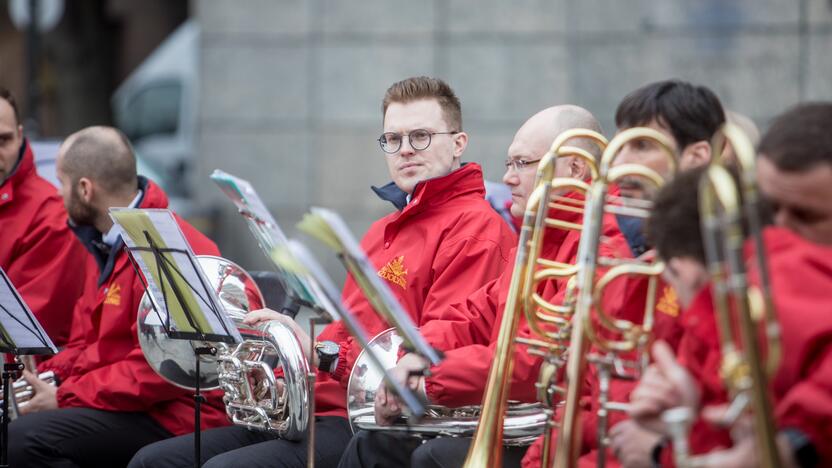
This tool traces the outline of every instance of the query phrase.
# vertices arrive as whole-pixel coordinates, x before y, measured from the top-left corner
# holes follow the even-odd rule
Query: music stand
[[[10,389],[12,380],[17,378],[25,366],[17,359],[17,355],[49,355],[57,353],[57,349],[17,291],[4,271],[0,267],[0,352],[15,355],[15,360],[11,363],[4,363],[2,374],[3,395],[2,412],[2,432],[0,432],[0,467],[8,468],[8,436]]]
[[[334,251],[376,312],[382,316],[390,325],[396,328],[406,349],[418,353],[433,365],[438,365],[443,359],[442,354],[429,345],[420,333],[407,312],[387,285],[376,273],[373,265],[343,220],[336,212],[323,208],[313,207],[310,213],[306,215],[298,226],[300,230],[324,243]]]
[[[288,239],[250,182],[216,168],[210,177],[235,206],[254,236],[259,246],[267,258],[271,258],[271,254],[275,249],[286,244]],[[283,307],[284,311],[291,310],[297,311],[300,306],[309,307],[319,312],[324,312],[317,303],[310,290],[310,286],[302,279],[292,272],[275,264],[279,279],[290,299],[289,303]]]
[[[224,312],[219,299],[199,266],[172,213],[168,210],[110,209],[111,217],[121,230],[122,236],[137,274],[148,294],[154,299],[151,303],[156,315],[168,337],[181,340],[219,342],[234,344],[243,341],[237,329]],[[201,466],[201,405],[204,400],[200,392],[200,363],[202,355],[215,355],[218,349],[206,342],[204,346],[195,346],[194,353],[196,372],[194,378],[194,462],[196,467]]]
[[[335,319],[342,321],[349,332],[364,349],[373,365],[380,370],[383,379],[394,393],[399,396],[412,414],[418,417],[424,414],[426,407],[425,403],[406,386],[392,378],[373,348],[369,347],[368,335],[361,325],[346,308],[341,301],[337,288],[320,265],[301,242],[291,239],[285,246],[277,249],[272,254],[273,260],[284,268],[301,277],[310,287],[310,291],[317,300],[317,304],[325,309],[328,314]],[[308,467],[314,466],[314,415],[310,419],[308,446]],[[310,398],[310,412],[314,413],[314,400],[313,394]],[[314,319],[310,319],[310,327],[314,327]],[[310,352],[310,365],[312,360],[313,348]],[[314,384],[314,372],[312,372],[312,381]]]

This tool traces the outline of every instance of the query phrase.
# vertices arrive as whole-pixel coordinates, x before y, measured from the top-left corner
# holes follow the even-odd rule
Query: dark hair
[[[86,177],[98,182],[108,193],[125,193],[136,189],[138,182],[135,156],[129,141],[120,130],[110,127],[89,127],[70,136],[64,150],[63,165],[64,170],[74,185],[82,177]]]
[[[435,99],[441,107],[446,124],[450,127],[449,131],[462,131],[462,122],[461,103],[450,86],[441,79],[420,76],[406,79],[395,83],[388,88],[383,99],[382,108],[384,117],[389,105],[394,102],[403,103],[424,99]]]
[[[646,224],[646,233],[649,243],[655,247],[660,257],[666,260],[677,257],[690,257],[705,264],[706,260],[701,229],[701,218],[699,208],[699,191],[700,181],[708,169],[707,165],[683,171],[660,189],[654,200],[654,205]],[[738,202],[742,204],[744,200],[740,182],[740,171],[735,165],[725,166],[737,187]],[[762,201],[756,210],[762,227],[772,223],[770,207]],[[740,212],[743,233],[749,233],[747,212],[743,206]]]
[[[763,136],[757,149],[760,155],[773,163],[778,168],[785,171],[802,172],[820,164],[832,164],[832,103],[822,102],[800,104],[775,118],[767,132]]]
[[[661,188],[654,199],[654,205],[646,224],[646,232],[649,243],[655,247],[660,257],[666,260],[677,257],[691,257],[705,264],[705,256],[700,227],[700,220],[698,204],[698,191],[699,181],[707,169],[707,166],[683,171]]]
[[[14,115],[16,120],[19,125],[20,120],[19,111],[14,96],[9,90],[2,86],[0,86],[0,99],[7,101],[13,110]]]
[[[704,86],[695,86],[690,83],[678,80],[667,80],[649,84],[630,93],[622,100],[617,109],[615,119],[617,127],[621,129],[646,125],[654,120],[669,130],[676,141],[679,152],[690,144],[700,141],[709,141],[713,135],[726,121],[725,113],[719,99],[711,90]]]

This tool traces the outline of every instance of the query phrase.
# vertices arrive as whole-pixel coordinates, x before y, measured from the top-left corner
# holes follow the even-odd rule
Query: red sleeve
[[[158,403],[176,398],[182,395],[183,390],[165,381],[148,365],[145,356],[136,341],[136,347],[123,360],[88,372],[84,374],[72,376],[58,387],[57,396],[59,407],[88,407],[113,411],[147,411]],[[134,320],[133,333],[137,332]],[[115,382],[119,383],[117,385],[107,384]]]
[[[791,387],[777,403],[775,409],[777,424],[780,429],[791,428],[797,429],[804,434],[811,440],[821,459],[820,466],[826,466],[832,463],[832,446],[829,442],[832,438],[832,366],[832,346],[828,340],[827,345],[817,353],[813,366],[808,367],[804,378]]]
[[[422,311],[410,311],[418,314],[417,324],[421,327],[442,313],[456,303],[463,300],[477,288],[498,277],[505,268],[508,261],[506,254],[510,250],[509,238],[501,245],[489,239],[484,240],[468,236],[456,241],[448,240],[434,259],[432,269],[433,280],[429,289],[426,293]],[[349,378],[349,371],[361,350],[352,337],[348,337],[339,354],[339,361],[332,376],[346,386]],[[382,326],[375,333],[383,330],[386,326],[379,318],[373,319],[367,318],[366,321],[379,322]],[[366,312],[375,315],[372,311]]]
[[[527,450],[522,460],[521,464],[522,468],[537,468],[541,467],[542,460],[543,436],[539,436]]]
[[[432,375],[425,379],[425,388],[430,401],[443,406],[454,407],[481,403],[496,348],[496,340],[489,345],[475,344],[450,350],[445,353],[445,358],[439,365],[432,368]],[[538,377],[541,362],[539,358],[528,354],[526,347],[515,344],[510,399],[523,402],[536,402],[536,394],[534,384]],[[517,336],[530,337],[531,333],[521,321],[522,330]]]
[[[38,372],[53,371],[58,377],[60,381],[64,381],[70,375],[73,365],[80,354],[84,351],[87,340],[87,335],[92,332],[92,324],[90,320],[91,311],[89,305],[95,303],[95,298],[98,292],[95,275],[91,272],[97,272],[98,268],[92,256],[87,255],[87,266],[86,285],[84,293],[76,302],[73,311],[72,327],[70,331],[69,340],[65,347],[56,354],[38,365]]]
[[[499,325],[497,317],[501,313],[504,306],[505,296],[511,277],[511,270],[507,270],[500,278],[492,281],[475,292],[463,302],[451,306],[437,314],[433,314],[436,318],[426,318],[420,331],[430,344],[443,352],[474,344],[489,344],[495,327]]]
[[[64,209],[57,203],[47,203],[39,208],[40,212],[32,222],[32,229],[26,233],[21,241],[23,254],[17,257],[8,267],[7,274],[21,295],[56,345],[61,347],[66,344],[70,331],[74,304],[83,292],[87,253],[65,223],[66,218],[55,211]]]

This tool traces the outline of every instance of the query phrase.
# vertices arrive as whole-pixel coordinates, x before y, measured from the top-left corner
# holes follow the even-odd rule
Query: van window
[[[171,135],[176,133],[178,129],[182,90],[182,85],[177,82],[172,81],[156,83],[151,85],[142,90],[129,101],[124,109],[124,114],[116,117],[120,126],[131,141],[136,142],[143,138],[148,136]]]

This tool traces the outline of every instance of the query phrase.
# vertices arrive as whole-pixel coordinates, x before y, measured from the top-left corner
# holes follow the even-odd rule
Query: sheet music
[[[333,211],[322,208],[314,207],[298,226],[303,231],[319,239],[338,253],[342,254],[346,266],[376,311],[386,319],[390,325],[395,326],[400,334],[413,349],[434,364],[438,364],[441,360],[440,356],[424,339],[419,333],[410,316],[384,281],[376,274],[376,270],[341,217]]]
[[[237,177],[216,168],[210,177],[231,200],[239,210],[257,222],[265,226],[277,241],[281,243],[285,243],[287,238],[249,181]],[[268,250],[274,249],[275,245],[270,245]]]
[[[148,210],[115,208],[110,210],[111,217],[121,230],[123,239],[147,282],[147,287],[155,302],[161,321],[170,323],[170,332],[208,334],[231,337],[236,342],[243,341],[236,327],[228,318],[217,296],[195,258],[193,253],[170,210]],[[152,242],[155,247],[164,250],[158,258],[150,248]],[[185,304],[180,303],[174,291],[175,286]],[[185,308],[193,313],[193,324],[188,318]],[[164,269],[169,272],[174,284],[170,283]],[[169,251],[165,249],[173,249],[178,251]]]
[[[56,354],[58,350],[34,316],[32,312],[19,294],[3,269],[0,267],[0,352],[11,352],[15,354],[29,354],[33,352],[40,354]]]
[[[286,245],[287,238],[253,187],[250,182],[217,169],[212,173],[211,178],[228,198],[232,201],[244,218],[256,240],[267,257],[271,258],[272,251],[277,247]],[[301,278],[289,271],[278,267],[279,278],[287,292],[294,297],[312,307],[320,308],[321,305],[314,302],[314,294],[309,290],[312,286],[308,284]]]

